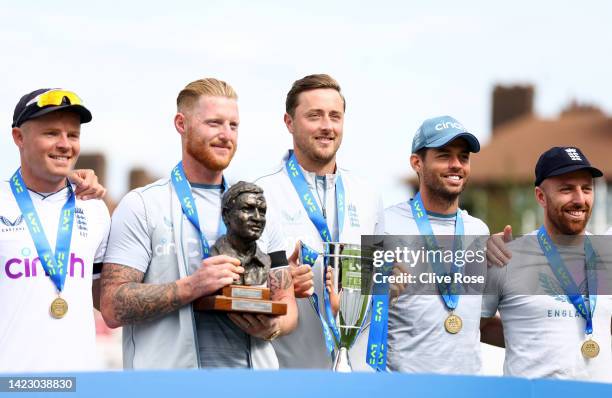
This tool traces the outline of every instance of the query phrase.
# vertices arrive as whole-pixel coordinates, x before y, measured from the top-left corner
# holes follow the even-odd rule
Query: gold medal
[[[449,333],[454,334],[458,333],[462,328],[462,319],[457,315],[451,312],[447,318],[446,319],[444,323],[445,330]]]
[[[600,348],[597,342],[591,339],[588,339],[583,343],[581,347],[581,351],[584,357],[587,358],[591,359],[597,357],[600,351]]]
[[[59,297],[55,298],[51,304],[50,308],[50,312],[51,316],[57,319],[60,319],[64,317],[68,310],[68,306],[67,301],[62,298],[58,296]]]

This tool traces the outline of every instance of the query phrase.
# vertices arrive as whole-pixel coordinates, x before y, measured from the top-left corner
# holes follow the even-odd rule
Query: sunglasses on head
[[[47,106],[53,105],[54,106],[58,106],[64,104],[64,99],[66,98],[70,105],[81,105],[82,103],[80,97],[73,92],[70,91],[57,89],[58,90],[50,90],[46,92],[42,93],[38,95],[27,103],[26,106],[29,106],[35,103],[41,108]]]
[[[28,102],[17,118],[15,125],[20,125],[21,120],[25,113],[34,105],[41,109],[48,106],[57,106],[65,104],[72,105],[82,105],[82,101],[78,95],[70,91],[59,89],[54,89],[45,92],[38,95]]]

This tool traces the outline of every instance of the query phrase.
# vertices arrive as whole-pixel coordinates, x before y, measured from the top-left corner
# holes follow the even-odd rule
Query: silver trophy
[[[333,286],[339,297],[339,309],[336,319],[336,325],[340,336],[339,341],[333,333],[336,349],[333,370],[339,372],[351,372],[352,368],[349,359],[348,352],[365,326],[371,304],[371,297],[372,281],[369,270],[365,268],[370,261],[366,261],[366,253],[360,245],[339,243],[326,243],[324,256],[328,264],[333,270]]]

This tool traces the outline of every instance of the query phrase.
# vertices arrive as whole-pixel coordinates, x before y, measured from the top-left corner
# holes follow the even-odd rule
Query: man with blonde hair
[[[211,294],[239,279],[244,270],[238,259],[223,255],[212,255],[210,250],[216,239],[225,233],[225,226],[221,219],[221,199],[227,186],[222,173],[229,164],[236,150],[239,121],[237,95],[231,86],[220,80],[209,78],[190,82],[178,95],[174,123],[182,143],[182,158],[169,177],[132,191],[125,196],[114,213],[102,278],[102,314],[110,327],[124,326],[123,336],[124,368],[186,368],[209,367],[277,368],[277,360],[269,340],[291,331],[297,323],[295,300],[285,254],[268,275],[273,299],[286,302],[289,310],[285,316],[243,315],[208,312],[194,312],[191,303],[197,298]],[[264,252],[281,251],[280,239],[274,225],[268,225],[264,232],[271,243]]]

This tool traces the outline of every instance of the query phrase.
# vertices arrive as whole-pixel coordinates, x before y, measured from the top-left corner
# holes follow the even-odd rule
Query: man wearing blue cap
[[[447,115],[424,120],[413,139],[410,163],[419,180],[419,191],[416,197],[385,209],[384,235],[401,235],[400,240],[411,247],[431,249],[426,242],[442,241],[442,235],[451,236],[450,243],[454,249],[458,235],[462,237],[461,242],[463,249],[475,244],[476,236],[489,236],[489,229],[485,224],[458,207],[460,194],[464,190],[470,174],[470,154],[478,152],[480,148],[477,138],[466,130],[458,121]],[[388,368],[394,371],[413,372],[475,374],[480,372],[480,316],[482,297],[479,293],[468,295],[448,294],[435,283],[430,283],[428,293],[415,293],[415,288],[408,285],[391,285],[393,299],[389,312],[388,335]],[[394,270],[395,274],[412,273],[415,278],[418,269],[426,273],[436,269],[433,261],[422,261],[416,269],[397,264]]]
[[[483,303],[482,317],[491,317],[499,310],[503,324],[506,351],[504,375],[534,378],[544,377],[612,381],[611,323],[612,313],[612,301],[609,265],[610,249],[606,239],[590,236],[586,229],[594,203],[593,179],[603,175],[600,170],[592,166],[580,149],[575,147],[553,147],[540,156],[535,169],[535,198],[544,211],[544,223],[538,230],[513,241],[503,248],[512,257],[505,268],[490,268]]]

